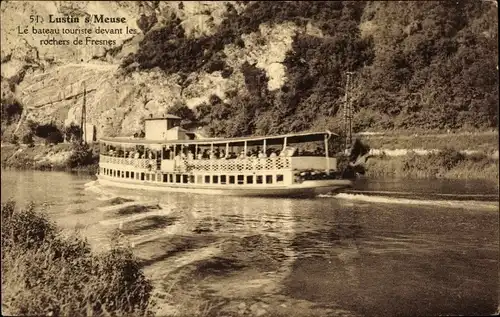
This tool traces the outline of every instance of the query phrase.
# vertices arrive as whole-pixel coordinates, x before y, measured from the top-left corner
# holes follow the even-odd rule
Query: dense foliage
[[[420,2],[286,2],[263,1],[248,3],[244,11],[239,13],[228,3],[226,17],[214,35],[197,38],[186,37],[179,19],[173,15],[164,28],[152,30],[146,34],[137,53],[128,57],[122,66],[135,62],[143,69],[159,67],[168,73],[179,73],[186,76],[193,72],[206,71],[222,71],[227,78],[234,70],[225,64],[224,47],[229,44],[245,47],[241,35],[259,31],[261,23],[277,24],[289,21],[301,26],[311,24],[321,29],[323,37],[297,33],[285,61],[287,82],[278,91],[268,91],[266,73],[252,65],[244,64],[240,70],[245,76],[246,91],[235,93],[224,102],[215,98],[197,108],[198,118],[212,134],[227,136],[286,132],[338,126],[341,116],[347,72],[355,72],[351,93],[355,114],[354,129],[358,130],[371,129],[406,129],[410,128],[437,129],[484,128],[495,127],[498,116],[498,52],[497,7],[489,1],[462,1]]]
[[[1,98],[0,105],[1,109],[1,119],[2,125],[11,123],[18,120],[22,113],[23,109],[23,108],[19,102],[13,98]]]
[[[73,143],[72,145],[71,154],[68,159],[66,163],[69,168],[73,168],[81,166],[86,166],[98,163],[99,159],[99,155],[97,152],[97,148],[92,148],[87,144]]]
[[[33,204],[24,209],[17,209],[13,202],[1,205],[2,230],[1,235],[2,257],[2,313],[10,315],[80,316],[119,316],[127,315],[142,316],[150,314],[150,298],[152,290],[151,284],[145,277],[129,249],[114,247],[108,252],[101,254],[92,253],[88,242],[75,235],[64,237],[56,226],[46,216],[35,211]]]

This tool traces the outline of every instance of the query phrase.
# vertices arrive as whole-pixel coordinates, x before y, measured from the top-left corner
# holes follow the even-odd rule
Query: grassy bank
[[[91,252],[89,244],[77,235],[64,235],[45,215],[35,212],[32,205],[23,210],[16,208],[12,201],[1,206],[2,229],[1,234],[2,258],[2,315],[89,316],[111,316],[122,315],[145,316],[151,315],[154,304],[152,300],[152,285],[145,277],[130,249],[119,247],[116,242],[109,251],[97,254]]]
[[[490,154],[498,150],[498,132],[493,132],[460,133],[438,134],[424,134],[416,132],[412,134],[400,132],[384,133],[384,135],[366,135],[360,136],[361,141],[367,144],[373,149],[395,150],[396,149],[425,149],[430,150],[435,149],[440,150],[448,148],[459,150],[465,150],[480,151],[486,154]]]
[[[418,155],[414,153],[399,157],[377,156],[370,158],[367,163],[367,177],[413,178],[437,178],[460,179],[476,179],[489,180],[497,182],[499,175],[499,161],[484,154],[480,154],[467,156],[455,150],[449,149],[445,149],[437,153],[433,153],[426,155]]]
[[[94,174],[98,171],[98,147],[95,145],[86,146],[77,144],[66,143],[54,144],[39,144],[31,146],[23,145],[15,145],[9,144],[1,147],[1,162],[2,168],[27,169],[34,170],[76,171]]]

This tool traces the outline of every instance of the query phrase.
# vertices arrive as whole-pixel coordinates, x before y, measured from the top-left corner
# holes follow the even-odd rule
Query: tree
[[[65,127],[64,129],[64,133],[65,141],[68,142],[77,142],[81,141],[82,135],[82,131],[80,127],[74,123],[69,124],[71,125]]]
[[[22,139],[22,143],[31,146],[34,144],[33,133],[30,131],[23,135]]]
[[[167,109],[167,113],[170,114],[180,117],[183,121],[181,122],[183,126],[188,126],[194,124],[196,121],[196,115],[194,111],[188,107],[184,103],[178,102],[177,101],[174,105]]]
[[[16,99],[12,98],[2,98],[0,102],[1,110],[1,117],[2,123],[10,124],[15,121],[21,116],[23,109],[21,105]]]

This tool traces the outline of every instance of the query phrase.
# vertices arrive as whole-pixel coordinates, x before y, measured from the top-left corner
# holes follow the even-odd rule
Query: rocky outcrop
[[[235,71],[229,76],[223,77],[220,71],[209,73],[199,71],[188,74],[187,78],[178,74],[166,74],[158,69],[143,71],[134,70],[126,72],[119,68],[120,58],[136,50],[144,34],[130,35],[101,35],[98,39],[115,39],[116,46],[105,49],[88,46],[81,47],[72,45],[55,48],[36,44],[39,38],[31,34],[25,36],[17,34],[17,25],[29,25],[29,15],[47,16],[58,13],[84,17],[96,13],[125,17],[129,28],[138,28],[137,21],[141,15],[154,15],[157,22],[152,28],[159,28],[173,15],[179,19],[187,37],[197,37],[211,34],[224,18],[227,7],[226,2],[162,2],[157,5],[142,1],[127,3],[68,3],[64,2],[30,3],[12,3],[2,4],[2,15],[13,13],[6,19],[2,19],[2,42],[6,43],[2,48],[2,77],[8,79],[23,73],[22,79],[15,88],[17,98],[23,104],[25,111],[22,120],[32,120],[42,123],[52,122],[61,125],[80,121],[85,87],[86,95],[87,122],[96,126],[98,136],[130,135],[142,129],[143,119],[151,114],[162,115],[175,103],[182,102],[191,108],[208,101],[211,95],[216,95],[224,100],[228,94],[245,90],[244,76],[239,68],[246,62],[265,71],[269,79],[268,90],[278,90],[286,81],[284,61],[286,53],[290,51],[294,36],[298,31],[322,37],[321,31],[310,24],[300,28],[290,21],[275,25],[262,24],[257,32],[241,35],[245,47],[229,44],[224,47],[225,61]],[[69,35],[53,35],[58,39],[70,39]],[[71,24],[61,24],[60,28],[77,28]],[[237,12],[244,5],[233,3]],[[50,27],[46,21],[36,27]],[[79,26],[83,27],[84,23],[80,21]]]

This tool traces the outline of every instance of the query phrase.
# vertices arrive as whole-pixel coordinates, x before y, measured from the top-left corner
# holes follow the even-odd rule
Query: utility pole
[[[85,144],[86,142],[86,89],[85,82],[83,82],[84,88],[83,97],[83,101],[81,117],[81,122],[80,126],[81,130],[81,143]]]
[[[345,145],[345,149],[346,151],[351,144],[352,146],[352,123],[353,111],[351,101],[349,97],[349,91],[351,87],[351,75],[355,74],[352,72],[347,72],[346,85],[345,91],[344,110],[343,114],[344,116],[344,130],[346,134]]]

